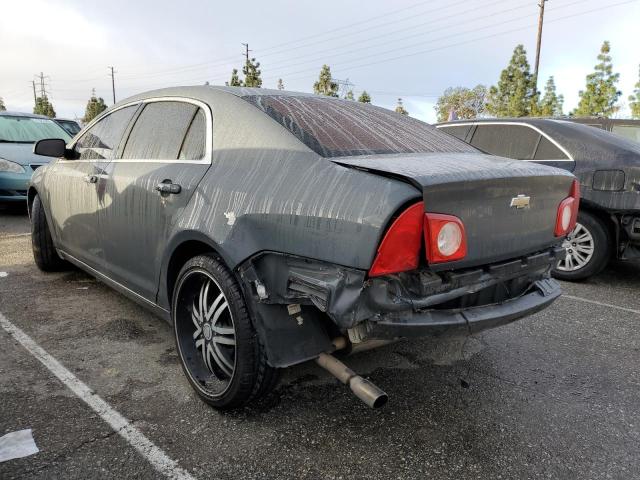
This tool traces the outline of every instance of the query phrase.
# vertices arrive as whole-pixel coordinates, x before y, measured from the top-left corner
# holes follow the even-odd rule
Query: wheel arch
[[[166,254],[162,264],[157,303],[164,308],[170,309],[173,292],[178,275],[183,265],[190,259],[198,255],[207,253],[215,255],[232,272],[234,264],[216,242],[209,237],[197,231],[184,231],[177,235],[169,245],[166,250]]]
[[[618,253],[618,249],[617,247],[620,236],[620,226],[615,217],[605,210],[593,204],[582,201],[578,210],[588,213],[600,221],[607,231],[610,248],[611,248],[612,256],[617,257]]]
[[[32,206],[36,195],[40,194],[39,193],[35,187],[31,186],[28,189],[27,196],[27,200],[28,212],[30,218],[31,216]]]

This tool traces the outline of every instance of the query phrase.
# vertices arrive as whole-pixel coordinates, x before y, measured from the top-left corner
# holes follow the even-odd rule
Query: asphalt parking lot
[[[22,210],[0,212],[0,314],[27,335],[77,377],[176,464],[175,472],[186,472],[194,478],[325,478],[329,479],[384,478],[564,478],[640,478],[640,265],[618,263],[585,284],[563,284],[566,295],[545,311],[522,321],[474,337],[440,344],[427,340],[406,341],[347,358],[347,364],[382,387],[391,397],[386,408],[371,411],[333,379],[312,364],[289,369],[275,393],[257,407],[230,413],[219,413],[198,400],[180,370],[170,326],[77,269],[49,275],[39,272],[32,261],[28,219]],[[0,434],[31,428],[40,453],[0,464],[0,478],[159,478],[149,456],[140,453],[16,340],[0,328]]]

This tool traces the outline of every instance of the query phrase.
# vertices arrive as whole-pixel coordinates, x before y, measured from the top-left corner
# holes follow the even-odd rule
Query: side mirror
[[[53,157],[64,157],[66,150],[66,142],[62,139],[42,139],[35,143],[33,152],[38,155]]]

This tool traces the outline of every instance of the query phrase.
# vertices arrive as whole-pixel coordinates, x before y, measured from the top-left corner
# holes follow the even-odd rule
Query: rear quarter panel
[[[239,263],[258,252],[268,250],[303,256],[365,270],[370,266],[382,233],[393,214],[407,203],[422,196],[419,190],[403,182],[340,166],[318,156],[276,122],[246,101],[227,95],[212,105],[214,129],[214,148],[212,165],[196,190],[187,208],[174,228],[174,236],[186,231],[202,233],[214,241],[229,267],[233,268]]]

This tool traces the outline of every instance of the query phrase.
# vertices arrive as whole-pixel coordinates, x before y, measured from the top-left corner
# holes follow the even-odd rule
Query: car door
[[[212,125],[211,112],[205,104],[191,99],[159,98],[145,101],[127,136],[126,142],[121,149],[121,155],[110,163],[107,169],[106,195],[109,199],[110,205],[100,211],[99,222],[102,236],[106,267],[110,277],[149,301],[155,301],[162,255],[172,226],[185,207],[211,163]]]
[[[96,269],[101,269],[104,257],[98,230],[98,210],[103,207],[103,195],[106,181],[105,168],[115,155],[124,133],[138,106],[133,105],[113,111],[101,118],[84,132],[71,147],[73,159],[56,161],[48,171],[46,179],[52,223],[55,230],[59,248],[68,254]]]

